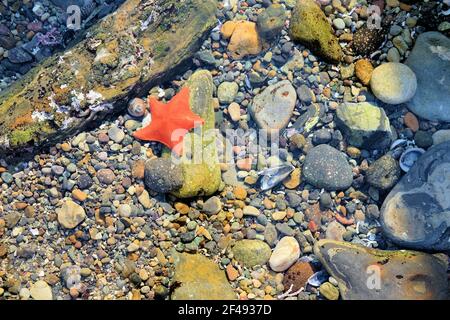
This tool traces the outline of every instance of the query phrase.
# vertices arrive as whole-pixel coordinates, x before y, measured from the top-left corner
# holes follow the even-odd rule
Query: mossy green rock
[[[301,42],[308,46],[311,50],[325,59],[333,63],[337,63],[341,60],[343,53],[332,27],[321,9],[314,0],[298,0],[292,14],[290,25],[290,33],[293,40]]]
[[[232,249],[233,254],[235,259],[239,262],[248,267],[252,267],[258,265],[265,265],[269,261],[271,254],[271,249],[268,244],[260,240],[249,240],[245,239],[237,242]]]
[[[433,255],[419,252],[402,250],[394,251],[387,251],[368,248],[360,245],[330,240],[320,240],[315,245],[314,252],[329,274],[337,280],[341,298],[345,300],[425,300],[448,299],[447,260],[446,255]],[[320,289],[321,293],[330,294],[331,284]],[[326,298],[336,298],[335,294],[329,296]]]
[[[212,77],[209,71],[205,70],[199,70],[193,74],[185,85],[190,88],[190,106],[193,112],[205,120],[205,124],[197,129],[195,129],[187,134],[184,139],[183,157],[174,160],[180,162],[183,173],[183,186],[178,190],[171,193],[179,198],[187,198],[199,196],[208,196],[217,192],[222,183],[220,166],[219,165],[216,145],[215,126],[215,119],[213,97],[214,85]],[[164,152],[164,157],[171,157],[171,151],[166,148]]]
[[[336,114],[336,122],[338,126],[343,132],[349,144],[356,147],[370,149],[385,148],[391,143],[392,135],[389,119],[383,109],[367,102],[361,103],[346,103],[338,107]]]
[[[225,272],[218,267],[213,261],[200,254],[189,254],[185,253],[181,254],[177,253],[174,255],[175,263],[175,272],[173,282],[180,284],[174,291],[171,296],[172,300],[235,300],[236,296],[226,277]]]

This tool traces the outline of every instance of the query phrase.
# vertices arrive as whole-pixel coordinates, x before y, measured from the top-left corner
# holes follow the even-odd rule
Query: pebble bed
[[[383,237],[378,220],[381,206],[388,192],[401,177],[398,161],[403,151],[398,148],[390,149],[390,144],[370,150],[349,145],[337,119],[336,111],[342,103],[377,102],[389,119],[392,141],[403,139],[420,148],[429,149],[450,128],[449,124],[419,119],[402,104],[389,105],[374,96],[364,76],[366,70],[390,62],[404,62],[409,55],[418,36],[430,28],[420,23],[421,12],[418,5],[389,0],[384,5],[384,42],[366,57],[351,50],[356,33],[368,18],[367,1],[321,0],[322,8],[343,49],[345,62],[337,66],[325,61],[302,44],[292,41],[289,32],[289,20],[296,0],[277,0],[286,16],[279,34],[271,41],[263,44],[257,53],[234,59],[222,30],[226,21],[239,20],[254,22],[273,3],[269,0],[226,1],[220,2],[217,12],[218,27],[214,29],[197,54],[190,69],[171,82],[152,89],[149,94],[168,102],[196,69],[210,69],[216,89],[215,98],[216,125],[222,136],[217,143],[222,145],[225,132],[230,129],[239,130],[241,143],[232,147],[235,169],[222,161],[221,167],[224,184],[217,195],[186,200],[154,192],[145,187],[145,162],[162,156],[160,143],[136,140],[131,134],[142,126],[143,118],[134,116],[133,109],[117,117],[28,158],[15,161],[0,158],[0,299],[24,299],[49,297],[56,299],[169,299],[174,277],[174,252],[199,253],[214,261],[224,271],[236,297],[243,300],[266,299],[339,299],[337,280],[327,275],[313,251],[315,241],[325,238],[381,249],[399,249]],[[26,72],[42,58],[28,54],[19,69],[11,69],[11,51],[35,39],[37,33],[61,28],[61,12],[48,1],[8,0],[0,4],[0,91]],[[251,107],[268,86],[278,85],[283,80],[295,89],[292,112],[278,115],[289,123],[280,135],[279,155],[272,156],[268,148],[252,150],[248,142],[256,139],[255,130],[260,126],[251,114]],[[259,171],[288,163],[296,169],[288,178],[271,190],[262,192],[258,184]],[[281,246],[291,247],[298,251],[293,268],[285,267],[272,252]],[[262,258],[267,251],[267,259],[256,264],[247,254],[240,258],[235,243],[242,243],[244,253],[250,248],[260,250]],[[327,178],[322,187],[313,165],[317,164],[336,171],[336,176]],[[44,55],[49,55],[62,47],[46,46]],[[390,172],[391,181],[380,180],[386,170]],[[8,49],[4,44],[6,37],[15,44]],[[370,59],[370,68],[359,60]]]

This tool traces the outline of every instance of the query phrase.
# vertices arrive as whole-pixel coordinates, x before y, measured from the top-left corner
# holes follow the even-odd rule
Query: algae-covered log
[[[106,17],[88,31],[83,40],[62,54],[57,54],[43,62],[7,90],[0,94],[0,149],[7,151],[15,151],[32,146],[40,146],[58,141],[68,135],[81,131],[88,125],[110,113],[121,110],[125,105],[129,97],[145,94],[147,90],[158,82],[174,76],[181,66],[194,55],[216,22],[215,16],[216,0],[128,0],[114,13]]]

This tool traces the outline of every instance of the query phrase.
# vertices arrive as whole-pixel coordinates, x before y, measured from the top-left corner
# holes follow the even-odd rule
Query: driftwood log
[[[216,23],[215,13],[217,5],[216,0],[127,0],[117,11],[101,20],[88,31],[82,41],[63,53],[56,54],[38,65],[20,80],[0,94],[0,149],[2,154],[16,153],[27,148],[45,146],[77,133],[109,114],[120,111],[125,107],[129,98],[145,94],[153,86],[174,77],[183,65],[191,59]]]

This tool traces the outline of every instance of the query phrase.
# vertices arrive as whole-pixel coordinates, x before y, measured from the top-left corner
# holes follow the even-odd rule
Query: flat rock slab
[[[386,199],[381,209],[381,223],[384,234],[395,243],[408,248],[431,250],[450,250],[450,199],[449,195],[450,185],[450,142],[445,142],[431,148],[423,155],[419,159],[408,173],[394,188]]]
[[[406,62],[406,63],[414,72],[417,78],[418,88],[416,93],[412,100],[407,103],[408,108],[417,115],[428,120],[446,122],[450,122],[450,39],[439,32],[426,32],[419,36],[413,49]]]
[[[213,261],[200,254],[189,254],[185,253],[181,254],[174,255],[175,261],[175,266],[174,283],[177,282],[180,286],[173,291],[172,300],[235,300],[236,296],[226,277],[225,272],[218,267]]]
[[[448,299],[447,261],[442,257],[414,251],[386,251],[374,249],[348,243],[329,240],[322,240],[316,243],[314,251],[329,274],[337,280],[341,296],[345,300],[427,300]]]
[[[67,136],[81,131],[109,113],[121,111],[129,98],[146,94],[150,88],[161,81],[171,78],[197,51],[216,23],[215,13],[216,7],[216,0],[156,0],[149,3],[143,0],[127,0],[117,11],[103,19],[87,31],[85,39],[62,54],[57,54],[38,65],[19,81],[0,94],[0,148],[10,152],[28,147],[54,143]]]

